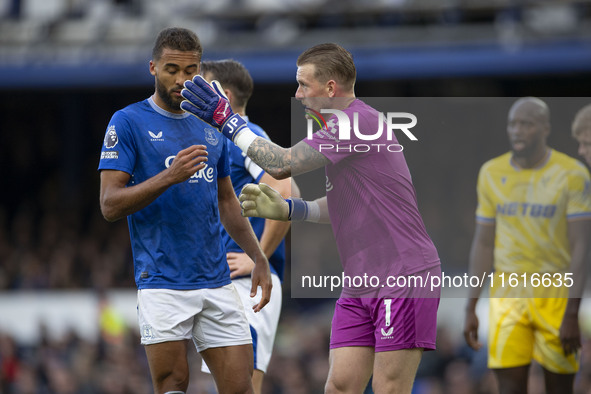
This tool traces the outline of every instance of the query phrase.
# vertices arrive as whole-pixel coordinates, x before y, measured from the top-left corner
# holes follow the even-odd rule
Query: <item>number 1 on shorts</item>
[[[384,299],[384,303],[386,311],[385,312],[385,323],[386,327],[390,326],[391,320],[391,307],[392,299]]]

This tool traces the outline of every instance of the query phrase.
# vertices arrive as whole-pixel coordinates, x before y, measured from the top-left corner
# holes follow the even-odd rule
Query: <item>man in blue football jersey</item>
[[[270,263],[273,285],[270,303],[260,313],[254,314],[246,307],[246,313],[253,338],[254,360],[253,385],[255,393],[261,394],[263,379],[270,360],[281,309],[282,294],[281,289],[285,264],[285,238],[291,223],[259,218],[250,218],[251,224]],[[227,59],[216,61],[204,61],[201,65],[201,73],[207,81],[216,80],[221,83],[233,111],[248,121],[249,128],[259,136],[269,140],[268,136],[261,127],[251,122],[246,115],[246,105],[253,92],[253,81],[247,69],[240,63],[234,60]],[[265,183],[271,186],[285,198],[292,196],[299,197],[299,191],[290,178],[279,180],[274,179],[233,144],[229,144],[229,150],[231,177],[235,192],[238,196],[244,185],[251,183]],[[235,286],[245,306],[251,303],[249,298],[250,276],[254,263],[227,233],[222,232],[226,247],[228,263]],[[205,364],[202,369],[207,372]]]
[[[192,340],[210,369],[220,393],[252,393],[253,356],[251,335],[242,304],[232,283],[220,231],[222,225],[254,262],[250,295],[255,297],[258,286],[262,286],[262,298],[253,308],[256,313],[269,302],[272,285],[268,262],[247,219],[240,215],[241,210],[230,180],[230,168],[226,142],[214,128],[179,109],[184,81],[199,73],[202,50],[198,37],[188,29],[168,28],[159,33],[155,43],[149,72],[155,77],[155,94],[148,99],[131,105],[115,113],[108,125],[99,166],[101,172],[100,205],[105,219],[113,221],[127,216],[134,261],[135,278],[138,289],[138,320],[156,393],[185,393],[189,382],[189,369],[187,359],[188,339]]]

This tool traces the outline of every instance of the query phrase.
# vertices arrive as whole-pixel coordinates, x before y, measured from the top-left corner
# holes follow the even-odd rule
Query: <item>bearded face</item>
[[[150,62],[150,73],[155,76],[155,92],[154,99],[157,105],[170,112],[177,113],[184,113],[179,106],[184,99],[180,93],[182,91],[184,82],[192,78],[199,73],[200,63],[200,52],[174,50],[169,48],[165,48],[162,52],[161,57]]]
[[[162,101],[170,108],[178,111],[181,109],[180,104],[184,99],[183,97],[178,95],[183,87],[175,85],[169,89],[159,78],[156,78],[156,92]]]

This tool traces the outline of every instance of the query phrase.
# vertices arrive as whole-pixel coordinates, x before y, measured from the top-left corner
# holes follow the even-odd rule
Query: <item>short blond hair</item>
[[[311,64],[315,66],[315,78],[323,83],[331,79],[333,79],[341,85],[345,90],[353,90],[356,78],[356,70],[352,54],[348,51],[339,45],[334,43],[323,43],[310,48],[303,52],[298,58],[296,64],[299,67],[305,64]]]
[[[591,129],[591,104],[588,104],[577,112],[577,113],[572,124],[572,134],[575,138],[580,135],[587,130]]]

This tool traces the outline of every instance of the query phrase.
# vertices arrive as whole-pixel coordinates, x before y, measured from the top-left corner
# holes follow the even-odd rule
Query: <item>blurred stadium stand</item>
[[[249,104],[249,115],[283,146],[291,144],[288,130],[290,97],[295,93],[295,59],[304,48],[321,42],[336,41],[352,51],[358,68],[357,96],[399,97],[496,96],[584,97],[574,106],[554,116],[550,145],[576,157],[576,146],[569,134],[570,121],[591,91],[591,0],[212,0],[0,0],[0,163],[3,191],[0,195],[0,393],[144,393],[150,391],[149,375],[134,320],[134,283],[126,222],[106,223],[98,210],[98,154],[108,120],[115,110],[152,95],[154,81],[147,69],[153,41],[159,29],[171,25],[188,27],[199,33],[207,60],[231,57],[243,62],[255,78],[255,93]],[[496,135],[486,127],[464,134],[443,128],[405,149],[426,226],[441,254],[445,272],[465,272],[474,221],[476,173],[485,160],[508,149],[502,118]],[[285,284],[284,311],[265,393],[320,393],[327,371],[327,347],[332,300],[290,299],[289,278]],[[474,354],[464,349],[460,331],[462,298],[442,300],[439,351],[426,354],[419,376],[417,393],[495,393],[481,353]],[[129,328],[114,339],[112,332],[97,329],[101,310],[96,291],[105,290]],[[582,393],[591,386],[591,342],[585,342],[584,369],[577,381]],[[210,393],[212,389],[193,379],[191,393]],[[585,331],[591,334],[591,312],[584,316]],[[548,100],[551,110],[561,102]]]
[[[102,86],[138,85],[151,81],[144,71],[154,37],[161,28],[172,25],[193,28],[201,38],[208,58],[234,57],[244,62],[258,82],[285,82],[293,79],[293,59],[306,47],[319,42],[337,41],[355,53],[361,79],[438,77],[465,75],[496,75],[582,71],[591,68],[591,0],[546,1],[542,0],[374,0],[370,1],[304,0],[240,0],[198,1],[120,0],[5,0],[0,12],[0,86]],[[121,78],[122,68],[127,69],[126,78]]]

